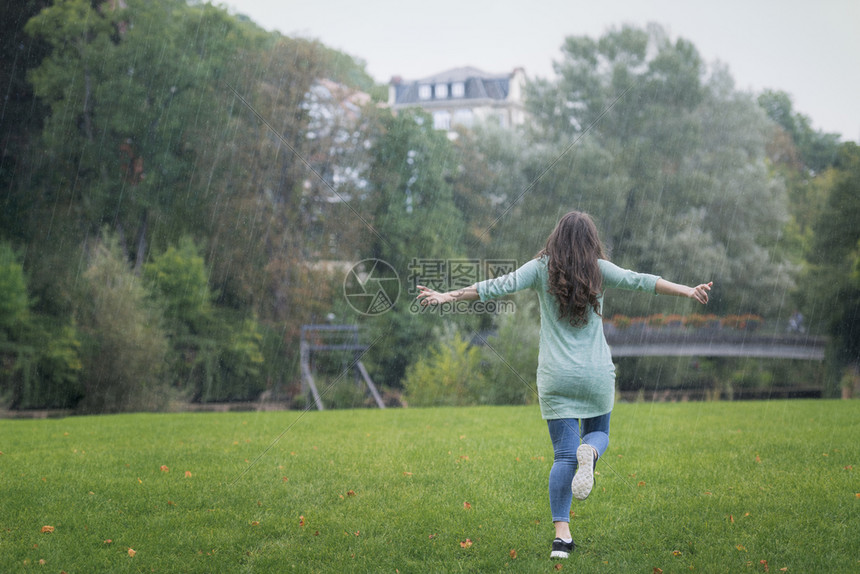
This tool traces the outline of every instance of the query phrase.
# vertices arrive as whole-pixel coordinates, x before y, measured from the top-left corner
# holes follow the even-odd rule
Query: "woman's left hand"
[[[689,296],[693,299],[697,300],[700,304],[707,304],[709,299],[709,292],[714,282],[710,282],[705,284],[701,284],[693,288]]]

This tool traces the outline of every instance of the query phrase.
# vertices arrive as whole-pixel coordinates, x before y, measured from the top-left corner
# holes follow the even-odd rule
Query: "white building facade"
[[[524,89],[526,78],[522,67],[508,74],[489,74],[471,66],[449,70],[420,80],[405,81],[398,77],[393,78],[390,83],[388,104],[393,111],[410,107],[420,107],[432,115],[435,129],[450,131],[457,126],[470,127],[473,123],[494,120],[504,127],[518,126],[525,122]]]

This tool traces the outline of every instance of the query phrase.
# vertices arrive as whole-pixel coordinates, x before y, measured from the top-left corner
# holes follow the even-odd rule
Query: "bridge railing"
[[[681,324],[665,323],[656,326],[645,321],[630,322],[620,327],[616,321],[604,321],[604,331],[614,357],[647,356],[699,356],[712,357],[721,356],[823,360],[828,339],[823,337],[766,324],[762,322],[739,323],[735,322],[733,327],[727,327],[715,319],[700,326],[692,327]]]

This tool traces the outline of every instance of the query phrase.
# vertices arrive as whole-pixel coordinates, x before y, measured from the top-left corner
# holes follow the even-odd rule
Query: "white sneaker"
[[[594,482],[594,450],[590,445],[583,443],[578,448],[576,453],[578,466],[577,471],[572,481],[571,488],[574,497],[579,500],[585,500],[589,495],[592,489]]]

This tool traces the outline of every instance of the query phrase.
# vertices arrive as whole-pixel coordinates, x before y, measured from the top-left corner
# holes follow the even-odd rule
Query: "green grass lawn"
[[[557,572],[641,572],[860,572],[860,401],[774,401],[742,403],[619,404],[613,414],[612,445],[599,466],[595,491],[587,501],[573,503],[572,531],[579,547],[568,561],[549,559],[552,533],[546,484],[553,457],[546,427],[535,407],[504,407],[208,414],[149,414],[0,422],[0,572],[441,572]]]

